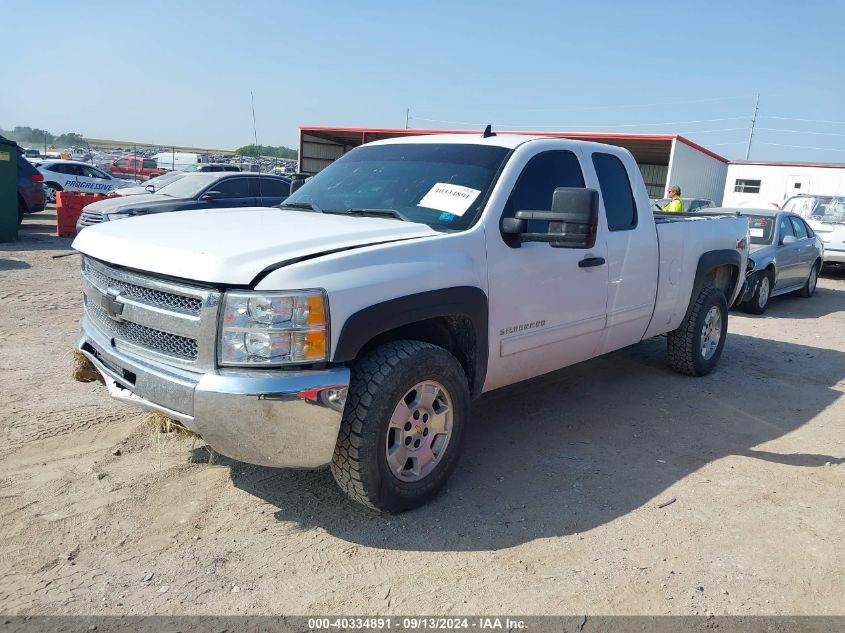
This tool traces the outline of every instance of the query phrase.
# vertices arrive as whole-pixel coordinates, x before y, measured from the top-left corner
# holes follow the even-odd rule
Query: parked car
[[[654,219],[639,168],[630,152],[620,147],[570,140],[507,135],[447,135],[382,140],[353,149],[310,179],[278,209],[185,211],[83,229],[73,246],[81,252],[85,305],[78,348],[103,376],[112,396],[178,420],[219,452],[242,461],[278,467],[318,467],[330,462],[336,482],[357,502],[385,511],[402,511],[422,504],[442,488],[456,465],[473,396],[667,333],[670,365],[681,373],[700,377],[715,369],[727,337],[728,307],[741,291],[747,255],[747,220],[739,216]]]
[[[125,197],[113,197],[93,203],[85,207],[77,223],[77,232],[88,226],[134,216],[200,209],[239,207],[274,206],[279,204],[289,195],[291,180],[267,174],[212,172],[206,173],[183,174],[183,177],[163,187],[155,193]]]
[[[814,294],[825,251],[822,241],[809,225],[798,215],[780,210],[740,208],[732,210],[748,219],[751,250],[748,260],[745,289],[738,303],[740,308],[752,314],[762,314],[767,309],[770,298],[796,291],[800,296],[809,297]]]
[[[198,163],[187,166],[180,170],[181,171],[187,173],[193,173],[198,172],[202,173],[207,172],[239,172],[241,171],[239,167],[231,164],[219,163]]]
[[[18,225],[22,222],[25,214],[37,212],[43,210],[46,205],[46,196],[43,186],[43,176],[24,156],[20,151],[17,157],[17,182],[18,204]]]
[[[32,148],[23,148],[23,156],[27,159],[39,159],[41,156],[39,150]]]
[[[683,213],[691,213],[716,207],[714,203],[711,199],[697,198],[683,198]],[[662,198],[655,201],[662,210],[671,200],[670,198]]]
[[[126,186],[126,181],[117,178],[89,164],[77,161],[59,160],[48,160],[40,163],[38,169],[44,179],[44,187],[49,201],[54,203],[56,191],[70,191],[90,193],[107,193],[117,188]]]
[[[165,186],[182,178],[187,174],[180,172],[169,172],[163,175],[152,178],[137,186],[128,186],[117,189],[110,192],[109,196],[122,196],[139,195],[151,193],[155,193]]]
[[[841,265],[845,264],[845,197],[841,196],[819,195],[798,195],[790,198],[783,204],[783,210],[795,213],[805,219],[810,227],[818,234],[824,245],[824,264]]]
[[[155,159],[149,158],[143,158],[128,156],[116,160],[111,163],[109,170],[112,175],[118,175],[141,179],[147,179],[167,173],[167,170],[159,168]]]

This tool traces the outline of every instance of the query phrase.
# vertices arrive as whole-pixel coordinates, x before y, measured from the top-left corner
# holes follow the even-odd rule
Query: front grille
[[[197,339],[172,334],[127,321],[118,321],[112,318],[101,308],[90,301],[85,297],[85,307],[88,314],[99,326],[104,331],[114,337],[159,353],[195,362],[197,358]]]
[[[189,315],[199,315],[202,305],[202,300],[196,297],[189,297],[144,287],[110,277],[102,273],[93,267],[86,261],[83,267],[84,273],[92,283],[103,291],[107,291],[110,288],[116,289],[129,298],[142,303]]]
[[[85,309],[90,325],[112,340],[114,345],[128,354],[145,357],[155,361],[168,360],[167,364],[193,371],[211,370],[215,365],[215,340],[217,333],[217,318],[221,292],[116,267],[88,257],[83,257],[82,272]]]
[[[84,227],[98,224],[102,222],[102,214],[98,212],[83,210],[80,217],[79,224]]]

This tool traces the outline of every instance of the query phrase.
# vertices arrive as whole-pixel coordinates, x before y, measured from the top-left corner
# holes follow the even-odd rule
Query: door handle
[[[582,268],[594,267],[601,266],[605,264],[605,259],[602,257],[588,257],[579,261],[578,266]]]

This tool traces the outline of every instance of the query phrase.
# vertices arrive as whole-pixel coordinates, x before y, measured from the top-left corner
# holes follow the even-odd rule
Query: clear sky
[[[742,0],[690,3],[513,1],[509,2],[328,1],[262,2],[249,0],[101,2],[2,1],[4,51],[0,65],[0,128],[27,125],[58,133],[74,131],[89,137],[231,149],[253,142],[250,91],[254,93],[259,143],[296,147],[299,125],[405,127],[406,108],[410,108],[410,126],[443,129],[477,128],[491,121],[500,129],[680,133],[730,158],[743,158],[756,93],[760,92],[760,108],[751,159],[845,162],[845,1],[753,2]]]

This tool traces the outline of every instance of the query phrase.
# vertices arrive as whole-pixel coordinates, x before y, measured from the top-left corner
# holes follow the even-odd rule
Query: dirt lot
[[[718,370],[703,380],[674,375],[665,364],[665,340],[659,339],[489,395],[476,403],[462,461],[446,492],[428,507],[397,517],[376,515],[352,504],[335,487],[329,472],[292,472],[255,467],[223,459],[211,466],[201,443],[147,430],[141,413],[108,399],[104,387],[70,380],[71,354],[81,309],[77,257],[51,258],[69,250],[70,240],[51,237],[55,218],[50,211],[26,218],[20,243],[0,247],[0,612],[8,614],[431,614],[435,613],[608,614],[845,614],[845,398],[845,273],[827,273],[813,299],[777,298],[764,318],[731,313],[729,340]]]

